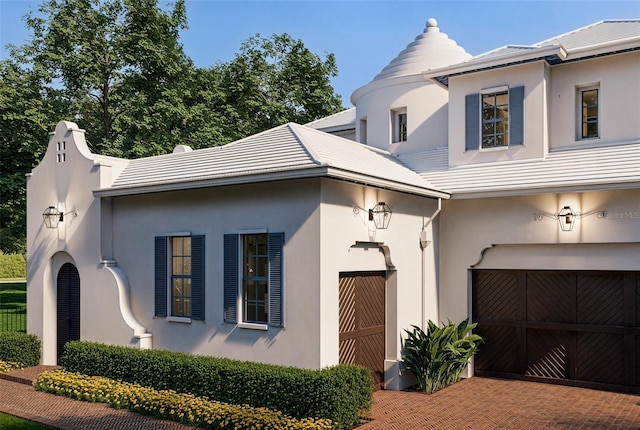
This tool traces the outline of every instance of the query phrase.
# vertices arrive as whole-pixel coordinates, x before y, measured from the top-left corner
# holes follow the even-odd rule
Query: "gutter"
[[[432,241],[428,240],[427,228],[431,225],[434,219],[437,218],[441,211],[442,207],[442,199],[438,197],[438,206],[436,211],[431,216],[423,226],[420,235],[421,260],[422,260],[421,268],[422,286],[422,307],[421,328],[426,331],[426,297],[425,293],[426,287],[426,273],[425,250]]]

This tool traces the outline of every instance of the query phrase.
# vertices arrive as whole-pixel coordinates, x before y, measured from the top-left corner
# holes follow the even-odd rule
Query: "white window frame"
[[[592,84],[582,85],[576,87],[576,141],[591,141],[600,139],[601,135],[600,120],[601,122],[601,111],[600,107],[601,103],[601,98],[600,83],[590,83]],[[597,129],[596,136],[584,136],[583,131],[584,118],[583,117],[583,98],[584,92],[593,91],[594,89],[597,93],[596,106],[597,110],[596,115],[596,127]]]
[[[177,231],[163,234],[167,239],[167,315],[164,319],[169,322],[191,324],[193,319],[189,316],[176,316],[172,315],[172,300],[173,294],[172,294],[173,250],[173,243],[172,239],[176,237],[191,237],[192,233],[189,231]]]
[[[501,86],[482,89],[479,93],[480,100],[479,101],[479,141],[478,150],[481,152],[485,152],[504,151],[509,149],[510,144],[511,110],[509,104],[509,86]],[[507,137],[507,141],[506,145],[487,147],[483,147],[483,97],[487,95],[496,94],[496,95],[502,93],[506,93],[507,97],[507,108],[508,112],[507,123],[508,130],[506,135]]]
[[[406,106],[401,108],[396,108],[391,110],[392,138],[392,143],[400,143],[408,141],[408,116]],[[402,134],[401,136],[400,121],[401,116],[404,116],[406,120],[405,127],[404,140],[401,140]]]
[[[238,275],[237,298],[237,315],[238,321],[237,325],[239,328],[253,330],[266,331],[269,329],[268,318],[267,316],[267,322],[262,323],[256,322],[245,322],[244,301],[244,256],[245,252],[244,245],[244,237],[250,235],[256,235],[263,234],[268,235],[268,229],[262,228],[255,229],[246,229],[237,231],[238,237]],[[267,271],[267,287],[268,295],[267,306],[269,306],[270,291],[269,276],[270,266]]]

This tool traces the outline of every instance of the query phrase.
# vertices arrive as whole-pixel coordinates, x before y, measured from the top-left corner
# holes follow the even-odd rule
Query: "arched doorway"
[[[80,339],[80,281],[79,274],[75,266],[70,263],[65,263],[58,272],[57,281],[57,361],[59,364],[65,344],[71,341]]]

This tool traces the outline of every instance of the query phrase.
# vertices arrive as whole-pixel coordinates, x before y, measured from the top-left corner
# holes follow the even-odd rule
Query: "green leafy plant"
[[[36,335],[17,332],[0,332],[0,360],[7,362],[11,362],[18,363],[22,366],[29,367],[38,365],[40,361],[41,349],[40,339]]]
[[[467,365],[469,360],[477,351],[480,344],[483,340],[480,336],[470,333],[477,324],[469,324],[468,318],[458,324],[450,321],[442,327],[438,327],[434,322],[428,321],[426,332],[413,324],[413,330],[405,330],[407,337],[404,343],[404,352],[402,356],[402,361],[405,368],[413,373],[417,380],[421,391],[430,394],[447,386],[452,383],[459,381],[461,373]]]

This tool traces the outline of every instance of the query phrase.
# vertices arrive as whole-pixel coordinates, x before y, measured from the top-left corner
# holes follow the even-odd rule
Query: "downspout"
[[[431,242],[428,238],[427,231],[426,229],[430,226],[434,219],[438,216],[441,211],[442,205],[442,199],[438,197],[438,206],[436,211],[431,216],[423,226],[420,235],[421,260],[422,296],[422,309],[421,328],[426,331],[426,324],[425,320],[426,314],[426,298],[425,294],[426,286],[426,273],[425,250]]]

